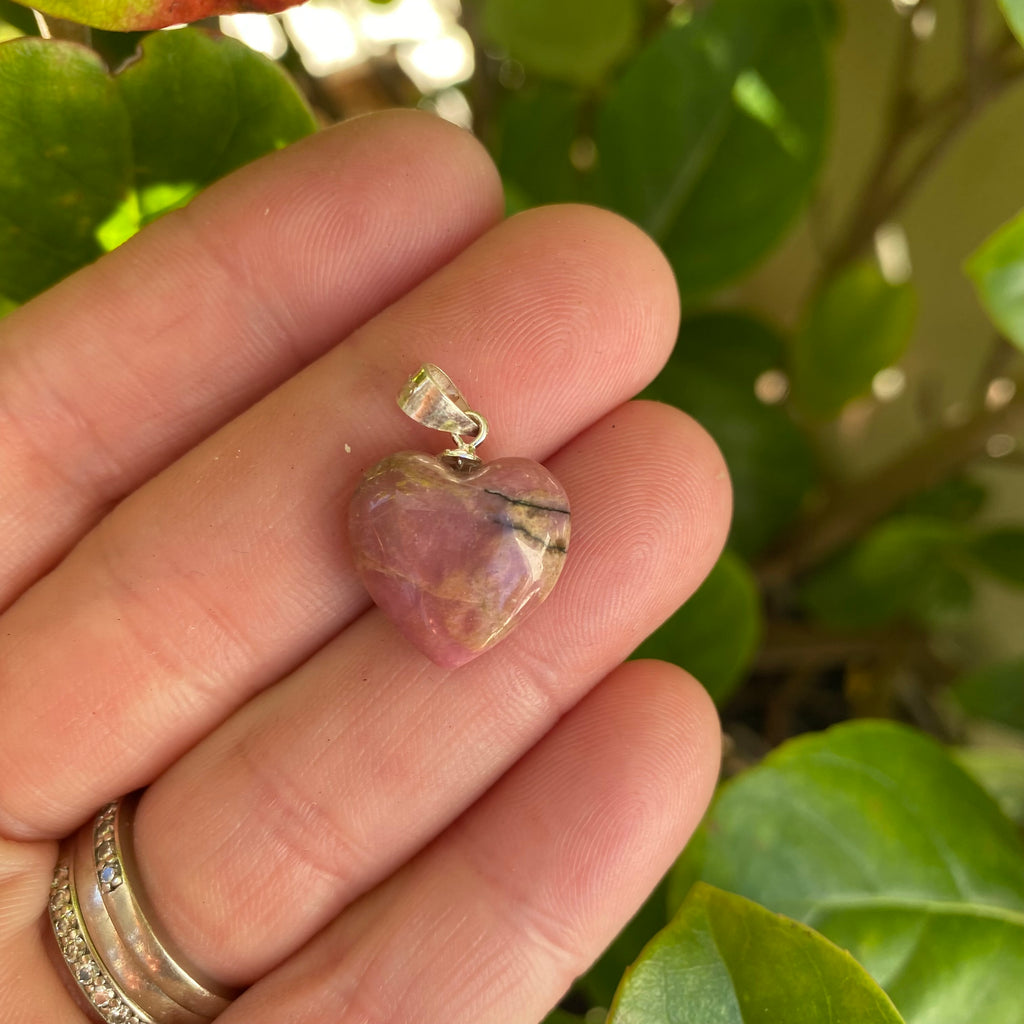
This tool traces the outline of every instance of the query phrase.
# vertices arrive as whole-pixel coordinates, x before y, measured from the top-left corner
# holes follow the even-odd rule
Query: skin
[[[0,1022],[76,1024],[88,1019],[59,983],[41,923],[57,844],[111,797],[147,785],[135,829],[142,876],[167,934],[213,977],[250,988],[220,1019],[226,1024],[442,1022],[535,1024],[614,935],[679,852],[706,807],[717,773],[720,740],[714,708],[699,685],[673,665],[621,660],[701,583],[725,540],[730,510],[728,479],[717,448],[695,423],[671,408],[628,400],[657,373],[673,346],[678,314],[672,274],[652,242],[620,218],[584,207],[545,208],[500,223],[500,181],[473,138],[427,115],[395,113],[349,122],[248,167],[0,323],[0,911],[0,992]],[[393,399],[408,373],[427,360],[441,364],[491,423],[485,458],[519,455],[541,460],[563,482],[573,506],[573,544],[563,576],[545,605],[492,651],[454,672],[430,664],[373,608],[355,576],[345,534],[346,504],[363,471],[391,451],[444,446],[398,411]]]

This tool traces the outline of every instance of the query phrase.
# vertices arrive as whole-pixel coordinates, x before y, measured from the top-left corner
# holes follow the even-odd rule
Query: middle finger
[[[442,363],[493,423],[489,455],[543,456],[642,386],[657,372],[674,339],[676,308],[674,281],[653,244],[625,222],[596,210],[557,207],[524,215],[496,228],[423,285],[122,503],[54,572],[34,586],[0,619],[0,693],[6,712],[0,720],[0,832],[20,839],[64,835],[102,801],[147,783],[247,698],[296,667],[369,604],[352,570],[343,533],[344,505],[363,469],[391,450],[424,446],[423,434],[394,408],[395,388],[424,359]]]

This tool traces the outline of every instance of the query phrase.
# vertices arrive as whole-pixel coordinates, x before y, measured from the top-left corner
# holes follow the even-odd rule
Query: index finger
[[[212,187],[186,209],[169,215],[126,244],[0,322],[0,610],[54,563],[119,499],[447,262],[501,216],[501,193],[497,175],[483,148],[467,133],[429,115],[398,110],[344,123],[250,166]]]

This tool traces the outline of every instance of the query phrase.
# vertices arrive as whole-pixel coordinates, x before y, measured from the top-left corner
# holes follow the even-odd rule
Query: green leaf
[[[623,981],[607,1024],[821,1024],[827,1022],[865,1024],[900,1024],[901,1018],[887,996],[849,954],[804,925],[775,914],[750,901],[707,885],[696,885],[671,924],[650,943]]]
[[[1024,528],[1005,527],[983,533],[972,541],[968,550],[972,557],[987,570],[1002,579],[1018,586],[1024,586]]]
[[[705,687],[720,706],[727,699],[744,676],[759,643],[762,625],[759,589],[752,572],[739,556],[726,549],[705,581],[681,609],[635,651],[637,657],[652,657],[674,662],[691,672]]]
[[[117,89],[97,55],[77,45],[24,37],[0,45],[0,173],[0,292],[21,303],[102,253],[96,230],[125,200],[131,188],[131,146],[129,120]]]
[[[908,1024],[962,1024],[980,1022],[987,1024],[1018,1024],[1024,1017],[1024,998],[1019,983],[1024,974],[1024,915],[991,912],[981,908],[932,906],[925,908],[884,907],[836,909],[819,921],[819,928],[838,945],[848,949],[886,991]]]
[[[13,87],[0,90],[0,293],[15,302],[25,301],[131,236],[144,221],[187,201],[201,188],[243,163],[314,130],[313,118],[298,92],[277,66],[236,41],[190,29],[150,35],[142,42],[142,57],[112,78],[95,53],[69,43],[24,38],[0,45],[0,79]]]
[[[676,901],[694,877],[730,890],[802,920],[849,949],[887,990],[909,1024],[958,1024],[981,1019],[987,1024],[1019,1024],[1021,1006],[1018,980],[1024,941],[1024,848],[1015,829],[988,794],[934,741],[906,727],[880,722],[856,722],[789,742],[722,788],[701,830],[704,835],[678,862],[670,898]],[[974,985],[983,962],[993,972],[982,990]],[[972,955],[958,936],[969,932],[980,945]],[[1017,992],[1016,1016],[1007,1010],[1007,992]],[[990,961],[985,956],[995,948],[1007,953]],[[992,1012],[975,1014],[976,1002]]]
[[[559,1009],[556,1009],[543,1020],[542,1024],[585,1024],[585,1019],[575,1015]]]
[[[1005,815],[1019,826],[1024,827],[1024,746],[980,746],[958,749],[955,753],[957,762],[995,799]]]
[[[971,520],[983,509],[988,497],[988,490],[986,486],[971,478],[963,476],[954,476],[925,491],[920,492],[910,498],[900,506],[899,513],[920,517],[946,519],[954,522],[965,523]]]
[[[750,317],[729,313],[708,313],[683,321],[672,358],[644,395],[677,406],[696,418],[716,440],[728,464],[735,497],[730,545],[747,558],[759,552],[789,526],[801,509],[816,480],[816,466],[807,440],[782,407],[765,405],[755,396],[755,382],[763,372],[780,368],[785,362],[783,341],[772,330]]]
[[[998,0],[1000,7],[1009,26],[1019,41],[1024,45],[1024,0]]]
[[[527,70],[547,77],[590,86],[601,81],[611,68],[635,46],[640,26],[639,12],[636,0],[559,0],[558,4],[546,0],[485,0],[483,28],[489,39],[521,62]]]
[[[967,260],[965,268],[973,283],[979,299],[990,319],[1006,338],[1020,348],[1024,348],[1024,210],[988,238]]]
[[[492,142],[492,153],[507,187],[510,182],[521,196],[529,197],[530,204],[566,202],[581,198],[581,175],[571,163],[570,150],[579,132],[581,97],[578,91],[564,86],[545,82],[526,86],[506,96],[500,109],[496,137]]]
[[[908,344],[914,327],[917,305],[915,292],[909,283],[894,285],[886,282],[874,261],[864,261],[850,266],[827,284],[811,303],[808,316],[793,345],[793,380],[795,397],[802,408],[817,416],[834,416],[847,401],[867,391],[876,373],[900,359]]]
[[[1001,723],[1024,732],[1024,657],[1012,660],[989,665],[964,675],[952,685],[951,692],[960,705],[971,715]]]
[[[142,57],[128,65],[117,78],[131,121],[135,160],[135,180],[143,222],[183,204],[202,188],[260,155],[278,149],[315,130],[315,120],[304,100],[279,66],[234,39],[195,30],[153,33],[142,40]]]
[[[959,526],[946,520],[897,515],[877,526],[851,548],[812,573],[801,586],[800,601],[816,620],[836,629],[862,629],[907,616],[926,623],[963,610],[970,602],[972,592],[968,581],[956,564],[956,555],[963,547],[963,533]]]
[[[596,172],[602,201],[636,221],[659,241],[671,260],[683,295],[703,294],[746,270],[770,249],[804,204],[824,153],[830,93],[820,5],[812,0],[721,0],[693,15],[688,22],[665,29],[626,68],[599,109],[595,128],[598,156]]]
[[[891,723],[862,720],[792,740],[773,752],[762,764],[724,785],[706,821],[707,837],[699,877],[813,924],[824,910],[838,904],[864,904],[893,899],[911,905],[930,902],[972,903],[1024,912],[1024,848],[1014,830],[988,795],[957,765],[943,747],[916,731]]]
[[[185,23],[189,23],[220,15],[241,12],[275,13],[295,4],[295,0],[42,0],[36,2],[32,5],[45,14],[60,17],[97,28],[116,31],[149,30]]]

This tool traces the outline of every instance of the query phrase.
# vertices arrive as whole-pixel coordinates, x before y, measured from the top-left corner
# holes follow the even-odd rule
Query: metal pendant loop
[[[403,412],[419,423],[450,434],[456,447],[443,452],[443,456],[462,467],[471,467],[482,462],[475,451],[488,435],[488,425],[483,416],[469,408],[466,400],[447,374],[436,365],[427,363],[411,376],[398,396],[398,403]]]
[[[481,417],[471,412],[464,397],[448,375],[436,365],[427,363],[411,376],[399,394],[397,399],[399,407],[412,419],[430,428],[455,435],[468,436],[475,439],[478,435]],[[456,442],[463,445],[461,439]]]
[[[488,425],[484,417],[470,409],[467,414],[474,422],[476,428],[472,436],[467,438],[460,433],[452,433],[451,435],[458,449],[467,450],[471,453],[486,439],[488,432]]]

